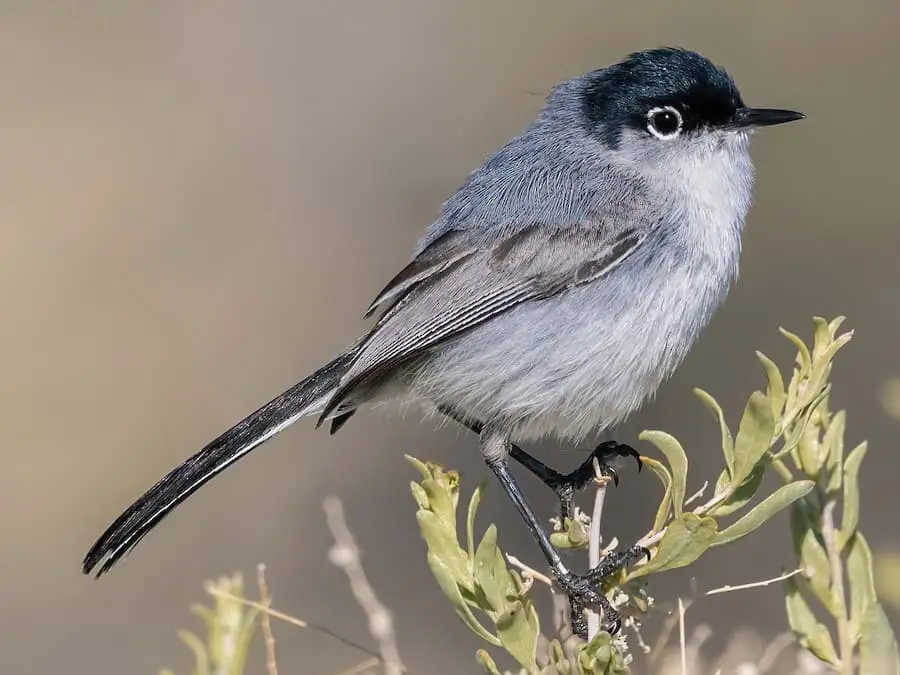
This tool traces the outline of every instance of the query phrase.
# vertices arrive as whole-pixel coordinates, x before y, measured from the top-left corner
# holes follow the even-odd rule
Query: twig
[[[678,604],[679,632],[680,650],[682,675],[688,675],[687,666],[687,654],[685,628],[685,606],[682,598],[678,597]]]
[[[733,586],[727,585],[707,591],[703,594],[707,596],[736,591],[764,587],[790,578],[801,573],[803,571],[800,567],[791,571],[770,579]]]
[[[840,672],[844,675],[853,675],[853,638],[849,619],[847,615],[846,599],[844,587],[842,559],[837,539],[837,531],[834,521],[834,510],[836,506],[836,501],[832,499],[825,504],[822,513],[822,536],[828,556],[831,576],[832,595],[836,603],[833,613],[837,623],[839,643]]]
[[[515,567],[521,571],[524,579],[539,581],[552,588],[553,584],[552,580],[547,576],[539,572],[522,562],[514,556],[506,553],[506,557],[509,564]]]
[[[769,672],[781,655],[790,647],[796,643],[796,637],[789,631],[783,633],[774,639],[765,650],[757,665],[759,673],[762,674]]]
[[[354,666],[347,670],[341,672],[339,675],[357,675],[362,672],[377,665],[381,660],[377,657],[373,657]]]
[[[698,491],[689,497],[684,501],[684,506],[688,505],[702,497],[709,485],[709,480],[703,482],[703,484]]]
[[[361,564],[359,550],[345,521],[341,501],[334,497],[329,497],[323,502],[329,527],[335,540],[335,544],[329,552],[331,562],[342,569],[347,576],[354,596],[368,617],[370,632],[378,642],[386,675],[400,675],[405,672],[396,644],[391,616],[389,612],[379,601],[367,579]]]
[[[591,519],[589,528],[588,543],[589,569],[593,569],[600,564],[601,552],[601,522],[606,492],[606,486],[609,479],[602,475],[598,460],[594,458],[593,465],[595,476],[594,481],[597,487],[595,494]],[[590,608],[587,613],[588,631],[587,639],[590,643],[601,629],[601,618],[599,613]]]
[[[206,591],[214,596],[227,599],[257,610],[271,617],[301,628],[307,628],[327,635],[344,644],[376,658],[380,658],[378,654],[366,647],[346,638],[323,626],[305,621],[270,608],[259,602],[253,601],[209,586]]]
[[[266,662],[268,675],[278,675],[278,673],[275,650],[275,641],[271,627],[270,614],[267,612],[262,612],[260,616],[260,624],[264,639],[266,651]],[[260,602],[268,608],[271,604],[271,598],[265,578],[265,565],[261,563],[257,567],[257,582],[260,595]]]

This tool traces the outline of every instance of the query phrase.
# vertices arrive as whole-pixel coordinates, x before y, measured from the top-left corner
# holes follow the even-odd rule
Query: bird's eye
[[[679,134],[682,128],[683,120],[680,112],[675,108],[671,106],[652,108],[647,115],[647,128],[650,133],[658,138],[663,139],[673,138]]]

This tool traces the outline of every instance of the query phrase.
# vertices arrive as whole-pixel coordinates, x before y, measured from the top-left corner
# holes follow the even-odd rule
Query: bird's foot
[[[614,635],[621,629],[622,621],[620,616],[602,591],[602,583],[604,579],[645,558],[649,560],[650,554],[647,549],[639,546],[634,546],[622,552],[611,552],[594,568],[584,575],[579,575],[568,571],[563,574],[555,574],[555,580],[567,595],[570,603],[570,619],[573,632],[583,639],[587,639],[587,621],[584,613],[585,609],[600,609],[603,614],[604,628],[610,635]]]
[[[639,453],[630,446],[614,441],[608,441],[598,445],[581,465],[569,474],[558,474],[548,477],[545,482],[557,495],[560,501],[560,514],[563,522],[568,518],[574,518],[574,502],[576,494],[585,488],[591,480],[595,478],[594,459],[598,461],[601,475],[611,478],[615,485],[619,485],[619,477],[617,471],[609,462],[618,457],[633,457],[637,463],[639,472],[642,468],[642,462]]]

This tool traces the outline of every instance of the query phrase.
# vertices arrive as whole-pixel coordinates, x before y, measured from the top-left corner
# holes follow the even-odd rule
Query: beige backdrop
[[[690,358],[653,404],[621,430],[623,441],[649,426],[675,432],[690,450],[696,479],[717,461],[717,430],[689,389],[698,385],[716,394],[734,421],[748,392],[763,383],[752,350],[762,349],[785,364],[792,352],[775,331],[779,324],[810,335],[810,316],[846,314],[858,337],[836,366],[835,405],[849,407],[849,442],[869,438],[872,449],[864,467],[863,524],[875,546],[897,543],[897,427],[878,408],[877,391],[886,377],[899,372],[897,162],[900,153],[900,5],[891,0],[728,3],[717,2],[363,1],[1,1],[0,8],[0,312],[2,444],[0,459],[0,664],[4,673],[152,673],[167,664],[186,674],[191,660],[173,630],[198,625],[188,612],[204,578],[266,562],[278,606],[368,644],[372,641],[340,573],[329,565],[321,501],[329,493],[342,497],[377,591],[397,615],[402,650],[414,672],[438,675],[476,672],[471,655],[476,645],[442,599],[425,566],[406,483],[414,476],[401,454],[408,451],[465,469],[469,487],[485,476],[473,438],[448,427],[437,432],[411,418],[359,415],[335,438],[302,423],[211,484],[156,530],[122,566],[98,584],[80,574],[81,555],[126,503],[208,439],[330,357],[362,329],[361,313],[375,292],[406,261],[416,237],[467,172],[531,118],[551,85],[645,47],[671,43],[699,49],[731,69],[750,104],[801,109],[808,121],[760,134],[754,145],[759,185],[745,240],[741,282]],[[701,588],[762,578],[791,563],[784,521],[728,551],[712,552],[697,569]],[[778,587],[721,598],[696,608],[695,620],[717,620],[717,638],[746,623],[771,634],[785,627]],[[359,654],[325,637],[280,626],[278,646],[283,672],[333,674],[359,660]],[[606,511],[623,538],[637,535],[655,507],[656,484],[628,468]],[[492,488],[482,509],[502,524],[504,544],[537,562],[537,552],[509,505]],[[688,575],[673,572],[656,587],[662,599],[688,588]],[[534,480],[525,485],[544,510],[552,503]]]

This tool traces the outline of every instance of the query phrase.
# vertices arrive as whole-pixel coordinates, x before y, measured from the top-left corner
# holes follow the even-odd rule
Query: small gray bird
[[[568,476],[553,471],[513,444],[549,436],[574,444],[623,420],[646,401],[681,362],[737,277],[742,228],[751,200],[753,170],[747,146],[754,128],[802,119],[797,111],[747,108],[729,74],[697,53],[666,47],[632,54],[620,63],[565,82],[553,89],[537,118],[468,177],[421,239],[411,261],[377,296],[365,316],[380,313],[372,328],[338,357],[222,434],[147,491],[108,528],[85,556],[83,571],[105,573],[163,518],[209,479],[303,416],[316,415],[336,432],[361,406],[384,401],[414,402],[453,418],[479,434],[482,455],[535,536],[557,580],[577,610],[587,606],[603,609],[610,630],[618,629],[618,618],[602,594],[601,579],[647,554],[638,548],[611,555],[585,576],[571,572],[554,549],[510,471],[507,458],[513,457],[555,489],[566,512],[574,493],[593,476],[590,460]],[[605,467],[610,454],[636,454],[630,447],[610,441],[594,451]]]

